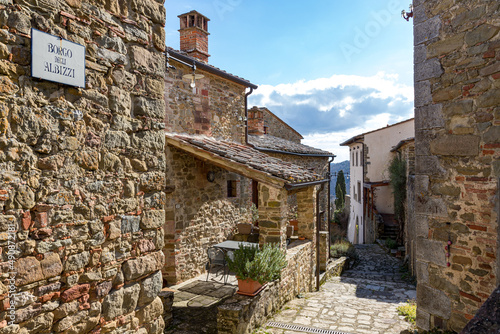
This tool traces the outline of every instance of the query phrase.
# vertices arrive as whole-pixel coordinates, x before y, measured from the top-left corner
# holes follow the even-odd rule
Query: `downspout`
[[[249,86],[250,90],[249,92],[245,94],[245,145],[249,145],[248,140],[248,96],[252,94],[253,92],[253,88]]]
[[[327,215],[328,235],[328,258],[330,258],[331,237],[331,164],[334,160],[334,156],[332,156],[328,162],[328,172],[327,170],[328,181],[327,208],[328,212]]]
[[[320,205],[320,194],[324,189],[324,183],[322,183],[316,195],[316,291],[319,291],[320,287],[320,235],[319,231],[320,227],[320,211],[319,213]]]

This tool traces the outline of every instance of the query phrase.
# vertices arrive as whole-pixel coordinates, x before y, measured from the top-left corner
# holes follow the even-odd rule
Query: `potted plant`
[[[251,234],[254,230],[258,232],[258,228],[257,228],[259,216],[257,207],[252,203],[250,210],[251,218],[251,222],[247,223],[239,223],[237,226],[239,235],[240,234],[247,235]]]
[[[232,258],[227,258],[229,269],[234,272],[238,280],[238,294],[253,296],[259,293],[263,288],[267,282],[273,281],[281,277],[281,270],[286,267],[287,262],[285,258],[285,254],[280,249],[277,244],[265,244],[261,250],[258,246],[248,246],[240,245],[239,249],[235,250]]]

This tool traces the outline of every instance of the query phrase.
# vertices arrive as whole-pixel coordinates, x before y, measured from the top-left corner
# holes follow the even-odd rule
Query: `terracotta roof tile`
[[[272,157],[249,146],[239,144],[215,139],[210,137],[200,136],[192,136],[177,134],[167,134],[167,137],[204,150],[212,154],[215,154],[225,159],[243,164],[250,168],[270,174],[292,184],[317,181],[322,180],[321,176],[303,167]]]

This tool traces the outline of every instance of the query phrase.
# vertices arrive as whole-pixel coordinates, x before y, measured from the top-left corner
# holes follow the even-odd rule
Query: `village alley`
[[[330,333],[341,334],[373,333],[395,334],[411,328],[410,324],[397,314],[397,307],[416,297],[416,287],[401,278],[400,268],[401,262],[397,259],[390,256],[377,244],[368,244],[364,245],[356,245],[360,260],[357,266],[347,271],[340,277],[333,277],[320,287],[320,291],[304,294],[303,298],[294,299],[283,306],[282,310],[268,321],[267,326],[263,326],[257,333],[289,334],[302,333]]]

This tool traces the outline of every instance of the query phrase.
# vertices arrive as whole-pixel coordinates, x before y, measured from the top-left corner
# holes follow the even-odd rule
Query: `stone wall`
[[[414,143],[405,144],[401,149],[401,153],[406,162],[406,191],[405,214],[404,230],[405,246],[405,255],[408,260],[409,269],[412,275],[416,276],[416,251],[415,253],[416,244],[415,208],[415,147]]]
[[[113,333],[132,331],[144,333],[163,333],[162,303],[157,296],[161,288],[163,256],[163,242],[165,165],[163,124],[164,116],[163,91],[165,10],[162,1],[142,0],[101,2],[97,1],[6,1],[0,3],[0,242],[0,333],[86,333],[90,332]],[[86,88],[76,88],[30,77],[30,31],[32,27],[83,45],[86,49]]]
[[[195,70],[197,74],[201,74],[205,77],[196,81],[196,88],[192,89],[189,80],[182,80],[183,75],[192,73],[192,69],[171,59],[170,63],[175,66],[176,70],[170,68],[165,79],[165,100],[167,108],[165,122],[167,132],[190,134],[201,134],[238,143],[244,143],[244,123],[243,119],[245,115],[245,87],[207,72],[200,69]]]
[[[259,194],[259,203],[258,207],[259,213],[259,227],[260,231],[259,240],[259,244],[274,243],[279,244],[282,249],[286,249],[286,226],[288,207],[287,203],[288,195],[286,189],[277,189],[259,182],[258,188]]]
[[[176,284],[199,275],[205,271],[205,265],[208,261],[206,252],[209,246],[222,242],[235,234],[238,223],[251,221],[248,210],[251,202],[250,189],[251,180],[245,178],[197,159],[190,155],[174,148],[167,147],[166,151],[169,162],[167,172],[168,177],[166,205],[165,242],[164,252],[166,257],[166,263],[163,271],[165,280],[170,284]],[[237,188],[237,197],[227,197],[227,182],[231,180],[236,180]],[[207,179],[207,174],[210,170],[215,173],[215,181],[210,183]]]
[[[415,119],[416,135],[415,217],[417,236],[416,252],[417,260],[417,326],[424,329],[439,327],[460,331],[473,316],[499,283],[498,216],[495,206],[498,201],[498,179],[500,175],[500,64],[500,24],[498,20],[500,5],[497,0],[445,1],[418,0],[414,2]],[[448,255],[445,246],[451,240],[451,250]]]
[[[270,112],[264,112],[264,126],[267,127],[267,134],[294,142],[299,143],[301,142],[302,136],[294,130],[288,125],[280,119]]]

